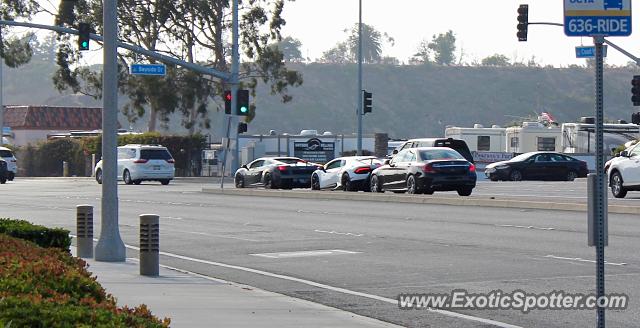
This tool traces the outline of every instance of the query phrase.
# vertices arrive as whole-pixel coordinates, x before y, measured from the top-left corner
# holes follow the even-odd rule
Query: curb
[[[415,196],[409,195],[398,195],[367,193],[351,193],[324,191],[319,192],[305,191],[262,190],[260,189],[223,189],[203,188],[201,192],[212,194],[238,196],[272,197],[329,200],[347,200],[403,203],[460,206],[472,206],[529,209],[552,210],[587,212],[587,204],[574,202],[548,202],[530,201],[511,199],[453,197],[438,197],[419,195]],[[625,214],[640,214],[640,206],[610,205],[608,207],[608,213]]]

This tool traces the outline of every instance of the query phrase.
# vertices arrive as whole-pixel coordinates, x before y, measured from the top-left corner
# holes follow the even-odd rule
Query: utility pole
[[[126,257],[126,249],[119,232],[118,213],[117,168],[117,129],[118,97],[117,83],[118,79],[117,58],[117,0],[103,0],[103,9],[104,40],[103,49],[103,90],[102,131],[103,175],[101,209],[101,228],[100,237],[95,249],[95,260],[107,262],[124,262]]]
[[[3,76],[4,54],[4,50],[2,50],[2,56],[0,56],[0,145],[4,144],[3,143],[4,131],[4,113],[3,90]],[[0,26],[0,41],[1,43],[3,39],[2,36],[2,30]]]
[[[357,142],[357,155],[362,155],[362,138],[363,126],[362,118],[363,120],[362,101],[362,40],[362,0],[359,0],[359,13],[358,36],[358,77],[357,100],[357,117],[358,121]]]
[[[228,127],[237,126],[238,117],[234,114],[235,109],[237,108],[239,83],[239,63],[240,59],[239,52],[239,25],[238,21],[239,17],[238,10],[238,0],[233,0],[233,18],[232,36],[233,40],[232,53],[231,89],[232,95],[232,116],[234,124]],[[235,143],[231,174],[234,174],[239,167],[239,157],[240,153],[237,129],[234,129],[229,132],[233,134]]]

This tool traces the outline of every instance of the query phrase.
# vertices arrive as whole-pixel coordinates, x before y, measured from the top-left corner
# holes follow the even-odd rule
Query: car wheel
[[[267,174],[264,175],[264,188],[267,189],[275,189],[275,186],[272,179],[271,175],[267,173]]]
[[[129,170],[125,170],[123,173],[123,179],[126,184],[129,185],[133,184],[133,181],[130,174]]]
[[[513,181],[521,181],[522,179],[522,173],[518,170],[512,170],[509,176],[510,180]]]
[[[5,184],[7,180],[6,178],[0,178],[0,184]]]
[[[472,192],[473,188],[465,187],[463,188],[459,188],[457,191],[458,195],[463,196],[470,196]]]
[[[13,181],[15,177],[15,174],[13,172],[9,172],[7,179],[9,181]]]
[[[96,173],[95,178],[98,184],[102,184],[103,176],[102,170],[100,169],[96,171]]]
[[[245,187],[244,183],[244,179],[242,175],[238,174],[235,177],[235,181],[234,181],[236,189],[237,188],[243,188]]]
[[[168,185],[170,182],[170,180],[168,179],[167,179],[160,180],[161,184],[164,185]]]
[[[407,193],[408,194],[419,194],[418,190],[417,190],[415,178],[413,175],[409,175],[406,181]]]
[[[490,178],[491,181],[495,181],[494,182],[499,180],[498,177],[492,176]]]
[[[621,176],[619,172],[615,172],[611,177],[611,189],[612,193],[615,198],[623,198],[627,195],[627,191],[623,186],[623,181]]]
[[[311,178],[311,189],[314,190],[320,190],[320,186],[319,177],[315,174],[313,174]]]
[[[132,182],[136,185],[140,185],[142,181],[143,180],[135,180]]]
[[[370,183],[370,190],[373,192],[384,192],[381,185],[379,184],[379,180],[377,176],[375,175],[374,174],[371,178]]]
[[[577,173],[573,171],[569,171],[567,174],[566,179],[566,181],[573,181],[578,177]]]
[[[425,194],[430,195],[434,194],[434,190],[430,188],[425,188],[427,189],[423,189],[422,193]]]
[[[342,176],[341,181],[342,190],[345,191],[354,191],[351,181],[348,174],[346,173],[345,172]]]

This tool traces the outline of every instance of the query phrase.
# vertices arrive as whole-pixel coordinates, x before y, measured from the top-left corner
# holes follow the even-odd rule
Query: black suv
[[[0,160],[0,184],[4,184],[6,183],[9,172],[7,170],[7,164],[5,160],[1,159]]]

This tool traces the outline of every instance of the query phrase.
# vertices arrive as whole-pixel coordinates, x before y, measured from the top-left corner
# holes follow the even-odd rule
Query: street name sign
[[[162,64],[132,64],[130,67],[130,74],[140,75],[166,76],[166,66]]]
[[[631,0],[564,0],[564,27],[566,36],[578,36],[582,37],[595,36],[629,36],[632,30],[631,17]]]
[[[578,46],[574,48],[576,53],[576,58],[595,58],[595,46]],[[603,57],[607,57],[607,47],[605,44],[603,47]]]

